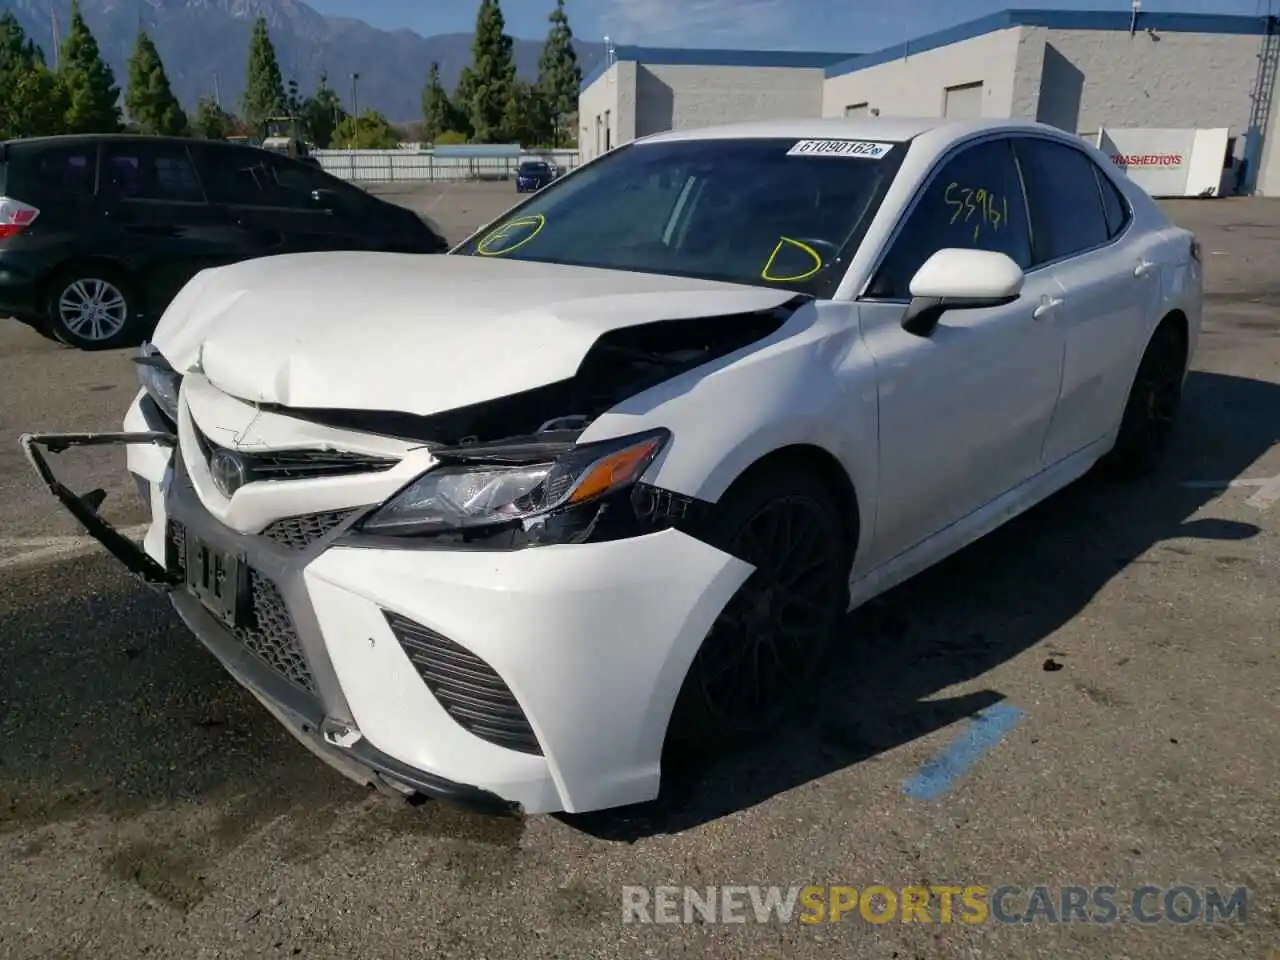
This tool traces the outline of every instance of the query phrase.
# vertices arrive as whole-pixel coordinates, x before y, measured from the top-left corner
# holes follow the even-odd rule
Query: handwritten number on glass
[[[947,187],[944,194],[944,202],[954,210],[949,222],[953,225],[960,222],[973,224],[973,241],[977,242],[984,226],[996,232],[1008,221],[1008,206],[1007,197],[997,196],[982,188],[965,187],[957,182],[951,182]]]

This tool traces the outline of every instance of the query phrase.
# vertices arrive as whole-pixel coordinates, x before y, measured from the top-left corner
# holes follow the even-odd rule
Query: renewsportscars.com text
[[[624,887],[622,893],[623,923],[789,923],[814,924],[838,922],[952,924],[1131,924],[1243,923],[1247,920],[1248,894],[1247,888],[1143,885],[1127,889],[1110,886],[1018,886],[941,885],[892,887],[878,885],[867,886],[794,886]]]

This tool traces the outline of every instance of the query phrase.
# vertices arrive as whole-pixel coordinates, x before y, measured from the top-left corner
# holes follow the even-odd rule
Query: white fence
[[[500,180],[513,178],[520,162],[530,160],[544,160],[554,164],[565,174],[579,164],[578,150],[528,151],[514,157],[435,157],[431,150],[396,149],[392,150],[331,150],[313,151],[325,171],[344,180],[366,182]]]

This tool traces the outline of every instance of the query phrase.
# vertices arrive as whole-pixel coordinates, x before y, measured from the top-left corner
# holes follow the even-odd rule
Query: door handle
[[[1052,311],[1063,303],[1063,299],[1059,297],[1050,297],[1046,295],[1042,297],[1040,302],[1035,308],[1032,315],[1033,319],[1040,319]]]
[[[1157,265],[1144,259],[1139,261],[1133,272],[1134,278],[1141,278],[1148,275]]]

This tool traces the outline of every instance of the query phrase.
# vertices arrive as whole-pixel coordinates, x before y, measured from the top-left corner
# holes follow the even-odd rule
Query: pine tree
[[[118,103],[120,95],[112,69],[103,61],[97,42],[84,19],[77,0],[73,0],[69,28],[61,48],[58,80],[67,97],[65,128],[70,133],[112,133],[121,130],[121,117]]]
[[[66,107],[54,78],[46,68],[42,50],[27,35],[13,14],[7,11],[0,15],[0,140],[60,132]]]
[[[471,138],[475,132],[471,119],[471,102],[475,89],[475,74],[470,65],[465,65],[462,69],[451,100],[451,104],[454,116],[453,129],[464,134],[467,139]]]
[[[128,74],[129,84],[125,99],[125,104],[132,122],[138,125],[144,133],[171,136],[185,136],[189,129],[186,115],[173,93],[162,61],[156,46],[145,31],[139,31],[134,50],[128,62]]]
[[[249,49],[246,85],[242,103],[244,120],[256,128],[267,118],[278,115],[285,108],[286,98],[284,83],[274,47],[270,39],[266,17],[258,17],[254,24]]]
[[[427,81],[422,98],[423,120],[422,138],[425,143],[432,143],[443,133],[450,130],[453,110],[447,94],[441,82],[438,62],[431,62]]]
[[[468,105],[475,141],[482,143],[498,142],[508,135],[504,128],[504,115],[508,110],[516,75],[512,38],[505,33],[505,22],[498,0],[482,0],[478,12],[472,55],[474,84]]]
[[[582,75],[573,43],[573,33],[564,9],[564,0],[557,0],[557,7],[549,16],[551,27],[540,58],[538,85],[545,109],[552,123],[552,145],[559,148],[567,119],[576,112]]]
[[[36,67],[45,65],[43,51],[28,37],[12,11],[5,11],[0,17],[0,75],[7,79],[10,75],[30,71]]]
[[[67,102],[57,78],[46,68],[43,51],[26,35],[13,13],[0,14],[0,139],[47,135],[63,132]]]

